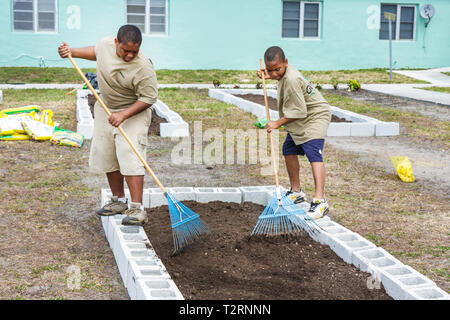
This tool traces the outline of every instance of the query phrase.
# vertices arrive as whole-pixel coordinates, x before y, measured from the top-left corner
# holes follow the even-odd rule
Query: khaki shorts
[[[116,127],[112,126],[108,121],[108,116],[97,101],[94,107],[94,129],[90,152],[89,165],[91,171],[107,173],[111,172],[120,171],[123,176],[140,176],[145,175],[145,168],[133,150]],[[124,121],[121,125],[122,128],[142,157],[146,159],[147,136],[151,121],[151,107]],[[113,113],[122,110],[111,110]]]

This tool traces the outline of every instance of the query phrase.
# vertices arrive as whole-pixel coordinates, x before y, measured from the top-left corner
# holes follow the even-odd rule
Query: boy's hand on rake
[[[264,79],[271,79],[271,78],[266,69],[264,68],[260,69],[258,72],[257,70],[257,75],[261,80],[262,78],[263,73],[265,75]]]
[[[265,127],[268,133],[269,133],[273,130],[278,129],[281,125],[277,122],[279,121],[268,121]]]

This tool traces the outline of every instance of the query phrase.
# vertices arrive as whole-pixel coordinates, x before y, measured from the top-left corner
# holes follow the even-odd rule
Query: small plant
[[[333,85],[334,90],[338,90],[338,86],[339,84],[337,79],[336,78],[332,78],[331,81],[332,87]]]
[[[262,83],[258,81],[256,84],[256,89],[261,89],[262,87]]]
[[[350,91],[359,91],[361,87],[358,81],[354,80],[349,80],[347,83],[348,86]]]
[[[315,85],[315,88],[320,91],[322,90],[322,88],[321,83],[320,85],[319,83]]]
[[[215,79],[214,81],[213,79],[213,84],[215,88],[218,88],[221,84],[221,82],[219,80]]]

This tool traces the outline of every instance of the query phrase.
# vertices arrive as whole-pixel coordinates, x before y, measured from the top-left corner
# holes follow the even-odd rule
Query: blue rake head
[[[172,255],[180,253],[182,249],[192,243],[201,235],[208,232],[209,230],[208,226],[202,222],[198,214],[185,206],[173,197],[170,193],[166,192],[165,195],[168,201],[168,205],[172,227],[174,244],[174,251]]]
[[[282,195],[280,200],[277,197],[277,192],[275,192],[268,204],[258,219],[257,223],[252,231],[251,235],[277,235],[295,233],[305,230],[311,237],[320,227],[307,215],[305,211],[300,208],[284,195]]]

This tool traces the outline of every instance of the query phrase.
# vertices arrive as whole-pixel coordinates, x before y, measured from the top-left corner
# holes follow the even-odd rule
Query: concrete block
[[[351,130],[350,135],[353,136],[374,136],[375,134],[375,124],[372,122],[362,122],[358,123],[351,123],[350,126]]]
[[[184,122],[166,123],[161,123],[160,126],[160,136],[163,137],[182,137],[189,136],[189,126],[186,122],[182,121]]]
[[[407,300],[450,300],[450,296],[448,293],[436,286],[423,286],[425,287],[415,288],[407,291],[404,299]]]
[[[149,199],[149,208],[152,208],[165,205],[169,205],[168,204],[166,197],[160,188],[150,188],[148,189]]]
[[[375,247],[375,245],[369,241],[357,234],[351,231],[347,232],[331,233],[328,230],[328,244],[332,250],[346,262],[351,264],[352,260],[352,256],[354,252],[368,248]]]
[[[167,188],[168,192],[172,194],[174,198],[180,201],[195,201],[196,197],[194,188],[190,187],[174,187],[170,188]]]
[[[142,279],[138,279],[136,285],[137,291],[136,295],[138,300],[184,300],[183,296],[176,286],[172,281],[165,279],[156,279],[152,280]]]
[[[392,136],[399,135],[399,123],[395,122],[377,122],[375,126],[375,135],[378,136]]]
[[[415,299],[419,298],[415,296],[409,292],[425,287],[437,287],[435,283],[417,271],[413,270],[411,274],[401,276],[397,276],[389,274],[384,270],[381,275],[381,282],[384,288],[389,295],[396,300]]]
[[[262,205],[264,205],[264,206],[268,204],[268,190],[262,186],[248,186],[244,187],[239,188],[242,194],[242,202],[250,202]]]
[[[82,120],[77,123],[77,133],[81,134],[83,135],[85,139],[92,139],[93,134],[94,124],[93,120],[85,119],[80,119]]]
[[[123,241],[115,245],[113,252],[117,263],[118,268],[124,284],[126,287],[127,281],[127,277],[129,265],[129,261],[133,259],[142,258],[155,257],[154,251],[147,249],[145,244],[141,243]]]
[[[388,267],[390,270],[393,266],[395,268],[391,270],[398,270],[395,272],[399,272],[403,269],[397,269],[403,267],[397,259],[396,259],[385,250],[379,247],[367,248],[369,249],[354,252],[352,258],[352,264],[354,265],[362,271],[371,273],[373,276],[379,280],[381,280],[379,272],[380,272],[380,267],[383,268]],[[404,270],[403,272],[408,272],[408,270]]]
[[[230,192],[223,192],[218,189],[220,188],[211,188],[205,187],[203,188],[194,188],[196,196],[196,201],[201,203],[205,203],[215,201],[220,201],[227,202],[230,196]]]
[[[218,188],[218,192],[223,194],[223,199],[227,199],[222,201],[237,203],[240,204],[242,203],[242,193],[239,188],[228,187],[226,188]]]
[[[150,280],[161,280],[166,282],[171,281],[170,276],[159,259],[157,257],[149,258],[137,259],[133,259],[129,260],[129,265],[127,271],[126,283],[125,287],[126,287],[129,294],[131,300],[137,300],[137,282],[139,279]]]
[[[351,134],[351,130],[350,123],[336,122],[332,122],[334,123],[330,123],[328,128],[327,131],[327,136],[350,136]]]

